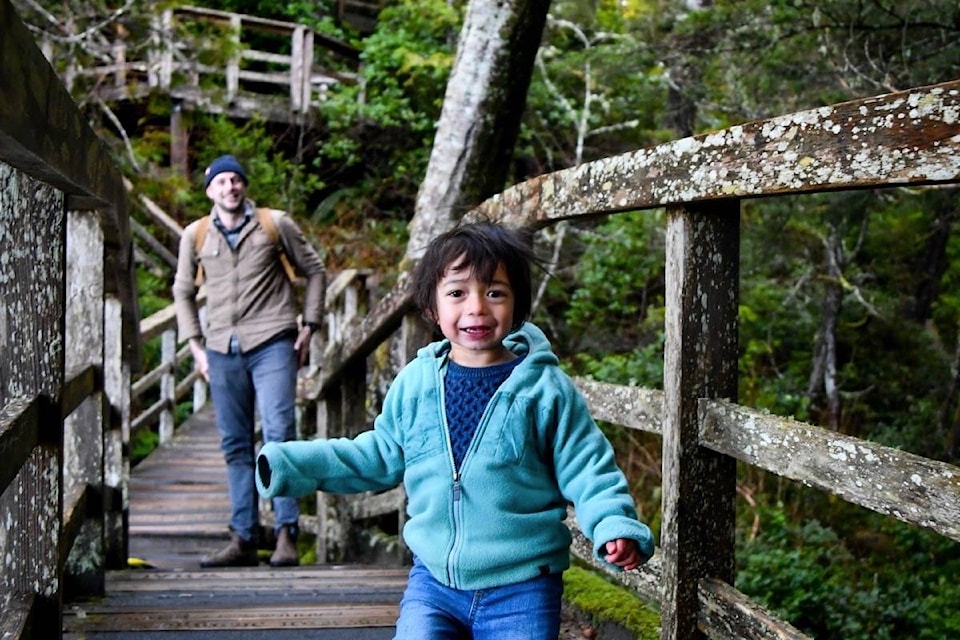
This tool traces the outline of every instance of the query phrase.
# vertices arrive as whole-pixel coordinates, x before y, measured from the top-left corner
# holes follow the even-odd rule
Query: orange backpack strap
[[[296,282],[296,273],[287,255],[286,250],[280,237],[276,222],[273,214],[273,210],[266,208],[256,208],[255,213],[259,223],[267,235],[277,246],[279,253],[279,258],[286,274],[291,283]]]
[[[197,261],[197,269],[195,277],[195,286],[198,287],[202,284],[204,279],[203,266],[199,259],[199,254],[204,242],[212,218],[208,215],[200,219],[195,230],[194,245],[194,256]]]

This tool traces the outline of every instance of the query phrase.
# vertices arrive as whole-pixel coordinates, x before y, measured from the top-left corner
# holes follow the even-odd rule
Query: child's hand
[[[603,558],[608,562],[618,566],[626,570],[631,570],[640,566],[643,562],[644,558],[640,551],[639,546],[636,540],[630,539],[619,538],[606,543],[605,548],[606,555]]]

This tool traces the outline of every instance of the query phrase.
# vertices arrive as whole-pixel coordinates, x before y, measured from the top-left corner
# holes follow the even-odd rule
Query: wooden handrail
[[[736,212],[738,201],[750,198],[911,185],[960,184],[960,80],[754,122],[630,153],[533,178],[487,200],[465,217],[494,219],[516,226],[538,229],[563,220],[614,215],[628,211],[668,207],[670,224],[695,225],[714,204]],[[726,401],[702,395],[685,419],[698,427],[678,436],[667,431],[677,428],[678,400],[666,390],[643,389],[579,379],[574,381],[587,399],[592,415],[613,425],[671,438],[685,438],[684,450],[735,470],[734,459],[829,493],[842,499],[960,541],[960,468]],[[769,614],[718,577],[676,575],[672,555],[685,550],[671,548],[637,572],[608,574],[654,602],[671,595],[663,584],[694,579],[696,627],[710,638],[805,638],[804,634]],[[348,392],[352,403],[363,405],[365,367],[357,367],[385,340],[392,337],[411,304],[407,273],[402,273],[396,286],[341,338],[327,345],[322,381],[313,396],[335,420],[350,421],[338,412]],[[352,518],[395,507],[402,516],[402,496],[378,494],[335,499],[319,494],[318,516],[302,523],[323,538],[339,528],[347,536]],[[602,571],[571,513],[568,523],[574,535],[573,554]],[[343,547],[331,540],[318,542],[318,550]],[[668,605],[667,618],[691,613]],[[677,348],[668,332],[667,354]],[[689,309],[675,317],[701,316]],[[331,528],[323,522],[329,516],[338,521]],[[736,292],[736,281],[723,285]],[[674,268],[695,269],[683,262]]]
[[[74,64],[72,60],[63,74],[69,89],[76,80],[86,78],[100,79],[92,89],[105,100],[138,99],[159,88],[188,106],[199,106],[211,111],[251,113],[255,111],[272,120],[288,121],[297,117],[313,117],[316,105],[326,97],[329,87],[339,83],[355,83],[357,74],[322,68],[315,58],[318,50],[328,51],[354,66],[359,65],[359,52],[348,44],[300,24],[205,8],[184,6],[166,9],[151,25],[152,31],[146,40],[151,46],[143,47],[141,41],[131,47],[123,37],[112,41],[109,60],[98,59],[88,64]],[[200,63],[205,45],[209,53],[216,46],[204,40],[189,41],[179,29],[198,23],[214,24],[225,30],[224,36],[231,41],[228,58],[220,65]],[[264,36],[277,42],[275,50],[254,49],[248,44],[252,36]],[[55,51],[58,43],[50,42],[47,47]]]
[[[39,441],[36,425],[39,423],[41,410],[40,405],[42,400],[37,396],[15,398],[10,400],[0,408],[0,458],[5,462],[0,467],[0,493],[6,490],[24,465]]]

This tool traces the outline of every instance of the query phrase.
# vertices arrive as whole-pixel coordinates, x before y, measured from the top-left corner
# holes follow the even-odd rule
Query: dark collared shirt
[[[220,219],[219,213],[215,213],[213,217],[213,223],[220,231],[224,236],[231,248],[235,250],[238,242],[239,235],[244,226],[253,218],[253,208],[249,201],[245,203],[244,216],[240,223],[234,229],[227,229]]]

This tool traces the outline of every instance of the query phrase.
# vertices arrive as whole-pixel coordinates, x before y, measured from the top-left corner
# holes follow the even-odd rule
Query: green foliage
[[[660,618],[658,613],[632,592],[607,580],[596,572],[573,565],[563,574],[564,590],[564,599],[599,621],[607,620],[615,622],[633,633],[638,640],[655,640],[660,638]]]
[[[663,316],[664,214],[659,210],[622,214],[608,219],[593,229],[579,231],[578,258],[572,270],[575,284],[566,317],[571,335],[582,335],[579,352],[609,355],[626,352],[638,353],[644,357],[652,352],[643,345],[659,345],[662,341]],[[597,331],[598,320],[613,331]]]
[[[132,434],[130,446],[130,463],[131,467],[136,465],[158,446],[159,442],[159,437],[157,433],[148,429],[142,429]]]
[[[436,121],[439,117],[444,89],[453,61],[452,35],[458,30],[461,18],[457,10],[441,0],[402,0],[381,11],[375,32],[363,42],[361,78],[357,84],[339,86],[320,109],[332,136],[320,148],[322,160],[338,164],[343,171],[357,166],[365,171],[365,184],[372,189],[375,182],[386,179],[406,185],[418,183],[423,176]]]
[[[763,604],[801,630],[821,640],[893,640],[901,638],[929,639],[951,637],[960,624],[960,615],[954,606],[960,590],[955,581],[942,578],[954,574],[960,566],[958,543],[921,529],[869,514],[856,514],[847,509],[843,518],[848,530],[842,538],[836,530],[814,519],[797,525],[779,509],[762,510],[761,534],[750,540],[738,539],[738,568],[737,588]]]
[[[555,18],[548,22],[536,69],[528,93],[526,110],[518,146],[523,152],[538,157],[543,170],[554,170],[613,153],[650,145],[660,139],[656,124],[657,113],[662,110],[665,89],[656,51],[629,29],[619,7],[609,3],[595,12],[581,3],[560,3],[550,14]],[[623,59],[630,59],[630,65],[623,65]]]
[[[663,377],[663,337],[662,332],[656,342],[624,353],[612,353],[596,356],[586,353],[575,355],[571,363],[572,373],[604,382],[650,388],[661,388]]]

